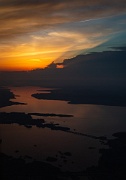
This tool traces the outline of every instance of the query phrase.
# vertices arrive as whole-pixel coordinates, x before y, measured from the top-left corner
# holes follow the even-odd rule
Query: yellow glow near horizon
[[[4,0],[0,0],[0,70],[11,70],[9,71],[16,70],[16,71],[23,70],[30,70],[38,68],[43,68],[49,65],[53,61],[60,64],[64,59],[69,58],[69,59],[89,49],[93,48],[109,40],[106,46],[104,43],[103,46],[108,47],[111,42],[115,43],[119,40],[121,48],[122,46],[122,36],[125,30],[125,13],[126,9],[123,5],[125,0],[116,1],[116,3],[108,2],[100,0],[91,0],[85,1],[81,0],[70,2],[72,1],[55,1],[55,3],[52,1],[38,1]],[[125,46],[125,38],[123,43]],[[117,36],[117,34],[118,33],[121,35]],[[117,38],[117,41],[114,39]]]
[[[42,60],[39,58],[35,56],[36,57],[32,56],[21,56],[23,55],[16,57],[4,58],[3,63],[0,64],[0,70],[5,71],[5,70],[14,71],[27,71],[39,68],[44,68],[50,64],[54,59],[53,58],[53,54],[50,58],[49,55],[44,57],[43,55]],[[55,56],[54,57],[55,59]]]
[[[65,59],[62,57],[69,58],[70,58],[69,55],[73,56],[75,52],[78,52],[83,49],[88,49],[94,47],[103,42],[98,41],[96,42],[91,41],[89,37],[87,35],[83,35],[78,33],[73,33],[63,32],[59,33],[55,32],[50,32],[52,33],[49,33],[45,36],[36,36],[31,35],[29,38],[29,43],[26,37],[25,43],[21,43],[19,39],[15,40],[14,44],[9,43],[4,47],[5,46],[0,46],[1,55],[1,59],[0,70],[5,71],[7,70],[12,71],[27,71],[39,68],[44,68],[54,61],[62,62]]]

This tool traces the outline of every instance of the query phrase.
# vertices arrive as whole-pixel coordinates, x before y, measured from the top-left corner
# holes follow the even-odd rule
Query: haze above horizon
[[[61,62],[65,59],[81,54],[94,51],[103,51],[112,47],[120,47],[126,46],[126,5],[125,0],[109,1],[95,0],[77,0],[79,1],[74,0],[70,1],[66,0],[56,0],[52,2],[51,0],[31,0],[27,1],[17,0],[0,0],[0,22],[1,26],[0,33],[0,71],[11,71],[30,70],[38,68],[43,68],[47,66],[54,61],[55,63]]]

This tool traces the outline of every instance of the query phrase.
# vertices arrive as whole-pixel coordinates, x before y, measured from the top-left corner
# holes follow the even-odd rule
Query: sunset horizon
[[[107,1],[105,2],[96,0],[95,2],[91,0],[87,1],[81,1],[83,0],[75,1],[64,1],[56,0],[53,4],[53,2],[49,0],[45,1],[41,0],[37,1],[16,1],[12,0],[10,1],[6,0],[6,1],[1,0],[0,13],[1,17],[0,22],[1,22],[0,39],[1,42],[0,47],[0,71],[9,71],[31,70],[39,68],[44,68],[53,62],[60,63],[65,59],[72,58],[80,54],[84,54],[92,50],[99,51],[99,46],[101,51],[107,50],[111,47],[119,47],[126,46],[125,39],[126,35],[125,31],[126,27],[125,19],[126,15],[125,11],[126,9],[124,4],[123,6],[123,0],[115,2],[113,1]]]
[[[0,154],[1,180],[96,180],[122,180],[126,179],[126,0],[0,0]]]

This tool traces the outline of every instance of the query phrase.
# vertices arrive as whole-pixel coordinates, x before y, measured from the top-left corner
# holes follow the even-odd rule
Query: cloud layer
[[[126,31],[126,14],[125,16],[126,9],[126,5],[125,0],[105,0],[107,1],[99,0],[41,0],[0,0],[0,22],[1,26],[0,31],[0,54],[1,52],[0,63],[1,65],[0,70],[9,69],[17,69],[19,70],[27,67],[27,70],[39,67],[43,67],[47,65],[53,61],[61,61],[65,58],[72,57],[80,53],[87,49],[93,48],[99,45],[111,40],[114,35]]]
[[[51,27],[55,25],[64,23],[77,21],[86,20],[90,18],[97,18],[103,16],[107,16],[119,13],[125,12],[126,8],[126,5],[125,0],[116,0],[118,1],[112,0],[105,0],[107,1],[99,0],[84,0],[86,1],[80,0],[77,1],[75,0],[70,1],[66,0],[53,0],[55,1],[49,0],[28,0],[30,1],[22,0],[0,0],[0,21],[1,27],[0,34],[0,38],[7,38],[12,37],[19,34],[33,32],[39,29],[45,29],[43,28]]]

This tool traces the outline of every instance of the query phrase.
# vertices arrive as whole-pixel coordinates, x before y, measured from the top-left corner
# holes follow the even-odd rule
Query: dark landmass
[[[22,104],[23,105],[26,103],[14,102],[10,101],[10,99],[15,99],[15,95],[8,89],[7,89],[0,87],[0,108],[3,107],[8,106]]]
[[[46,162],[38,161],[35,160],[29,163],[26,163],[24,159],[20,157],[21,158],[14,158],[10,156],[5,155],[4,153],[0,153],[0,157],[1,173],[1,179],[4,180],[11,180],[9,179],[18,180],[57,180],[79,180],[79,176],[87,177],[86,176],[84,172],[72,172],[68,171],[64,172],[60,170],[60,168],[54,166]],[[55,162],[53,157],[48,157],[47,160],[52,161],[50,162]]]
[[[32,157],[28,155],[26,155],[25,154],[24,159],[32,159]]]
[[[64,152],[58,151],[57,157],[59,153],[60,157],[60,158],[65,159],[73,155],[72,154],[71,152]]]
[[[50,156],[46,158],[46,161],[52,162],[56,162],[57,160],[58,159],[54,157],[50,157]]]
[[[59,168],[47,163],[41,161],[37,161],[35,160],[29,163],[26,163],[24,159],[20,157],[21,158],[14,158],[6,155],[2,153],[0,153],[0,160],[2,173],[1,174],[2,180],[6,180],[15,179],[13,180],[21,179],[46,180],[48,179],[61,180],[61,179],[66,180],[68,179],[73,180],[85,179],[87,177],[88,180],[125,180],[126,178],[126,132],[120,132],[113,135],[116,138],[107,140],[106,145],[108,145],[108,149],[100,149],[101,156],[98,163],[98,166],[92,166],[81,172],[72,172],[68,171],[66,172],[62,172]],[[47,160],[48,161],[52,163],[58,160],[54,157],[48,157]],[[59,155],[71,156],[71,152],[67,152],[63,153],[59,151]],[[27,155],[26,158],[32,158]],[[64,160],[64,163],[68,161]]]
[[[89,147],[88,149],[92,150],[96,148],[94,147]]]
[[[45,121],[42,119],[35,119],[37,120],[31,119],[33,118],[29,115],[24,113],[16,112],[7,113],[5,112],[0,112],[0,124],[12,124],[17,123],[15,124],[23,125],[27,127],[27,126],[31,126],[32,127],[34,125],[38,126],[38,127],[42,125]]]
[[[71,128],[59,126],[58,124],[49,123],[45,123],[44,119],[33,119],[31,116],[31,115],[25,113],[17,112],[5,113],[7,112],[0,112],[0,124],[14,124],[14,123],[25,126],[25,127],[30,128],[33,126],[36,126],[40,128],[51,128],[49,129],[54,130],[69,131],[70,129]]]
[[[64,155],[69,156],[71,156],[71,153],[69,152],[65,152]]]
[[[95,136],[82,133],[70,130],[70,128],[69,127],[65,127],[61,126],[58,124],[50,123],[46,123],[44,119],[33,119],[31,115],[28,112],[28,114],[20,112],[14,112],[8,113],[4,112],[0,112],[0,124],[17,124],[25,126],[27,128],[32,128],[32,126],[35,126],[41,128],[48,128],[52,130],[58,130],[69,133],[76,135],[83,136],[90,138],[97,139],[102,141],[106,141],[107,139],[106,137],[102,136]]]
[[[73,117],[73,115],[60,114],[48,113],[27,113],[30,115],[40,116],[44,116],[49,117],[47,116],[53,117],[57,117],[55,116],[60,117]]]
[[[45,180],[50,179],[57,180],[59,179],[58,176],[61,176],[62,173],[61,173],[60,169],[51,165],[47,163],[38,161],[34,161],[30,163],[26,163],[24,159],[20,158],[13,158],[6,155],[2,153],[0,153],[1,172],[2,174],[1,173],[2,180],[9,180],[11,179],[16,180],[21,179],[25,180],[26,179],[34,179],[36,180],[41,179]]]
[[[15,150],[15,153],[18,153],[19,151],[20,150]]]
[[[90,178],[88,179],[93,180],[125,180],[126,178],[126,132],[119,132],[121,133],[116,133],[112,135],[116,138],[115,139],[111,139],[107,141],[106,146],[107,144],[109,148],[107,149],[100,149],[101,156],[99,160],[98,165],[97,167],[91,167],[87,169],[87,172]]]
[[[78,88],[74,87],[70,87],[69,89],[68,87],[66,88],[50,90],[51,93],[40,93],[32,94],[32,97],[39,99],[55,100],[59,100],[68,101],[68,103],[73,104],[93,104],[100,105],[117,106],[126,106],[126,94],[124,93],[109,91],[103,91],[96,89],[98,90],[89,90],[82,87]]]

